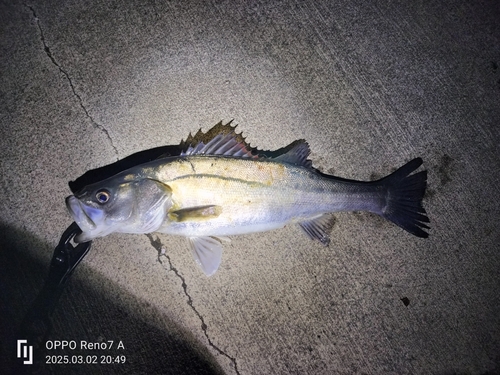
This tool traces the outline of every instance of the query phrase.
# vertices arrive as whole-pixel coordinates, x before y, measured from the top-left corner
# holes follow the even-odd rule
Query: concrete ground
[[[1,374],[16,370],[44,374],[392,374],[500,374],[500,230],[500,149],[500,11],[495,1],[384,2],[348,1],[105,1],[81,1],[4,1],[0,6],[0,159],[1,181],[0,200]],[[15,348],[21,321],[43,285],[53,251],[63,231],[72,222],[64,203],[70,179],[139,151],[176,143],[201,127],[205,131],[219,121],[234,119],[251,145],[272,150],[304,137],[310,144],[314,166],[327,173],[347,178],[369,180],[386,175],[412,158],[421,156],[428,171],[428,189],[424,203],[432,223],[429,239],[416,238],[383,219],[364,213],[338,213],[328,249],[310,240],[295,225],[271,232],[235,237],[226,245],[222,264],[216,276],[207,278],[194,263],[184,238],[174,236],[115,234],[94,241],[91,251],[77,269],[52,317],[53,326],[45,342],[56,340],[123,343],[124,348],[107,350],[37,348],[35,365],[20,367]],[[126,356],[126,364],[46,364],[54,356]]]

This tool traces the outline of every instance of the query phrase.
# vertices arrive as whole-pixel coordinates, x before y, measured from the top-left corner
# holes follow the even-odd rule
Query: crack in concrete
[[[181,280],[184,293],[188,299],[187,302],[190,307],[201,322],[201,328],[210,346],[221,355],[222,355],[229,359],[232,363],[234,367],[236,374],[240,375],[237,364],[236,359],[225,352],[212,342],[207,332],[208,327],[205,322],[203,316],[201,315],[193,304],[193,299],[189,294],[187,290],[187,285],[183,276],[179,272],[173,265],[169,256],[165,254],[164,247],[159,238],[154,239],[152,234],[146,234],[151,244],[158,252],[158,262],[163,265],[161,258],[162,256],[166,258],[168,263],[169,269],[175,273],[177,277]]]
[[[31,6],[24,4],[31,12],[33,16],[40,33],[40,37],[46,54],[51,61],[59,70],[65,77],[69,83],[74,96],[76,97],[78,101],[80,106],[91,123],[95,128],[103,132],[106,136],[110,144],[113,149],[116,156],[117,160],[119,159],[118,155],[118,151],[107,129],[102,125],[96,122],[87,109],[84,104],[81,96],[77,92],[74,85],[72,80],[69,74],[56,60],[52,54],[49,47],[46,42],[43,30],[41,26],[40,21],[36,13],[35,9]]]

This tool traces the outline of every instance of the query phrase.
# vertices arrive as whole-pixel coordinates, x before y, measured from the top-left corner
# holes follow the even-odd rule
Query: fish
[[[273,230],[295,223],[312,239],[328,247],[331,233],[335,220],[333,214],[342,211],[368,211],[387,219],[413,235],[423,238],[428,237],[429,219],[422,203],[427,183],[427,171],[414,172],[424,163],[420,157],[415,158],[384,178],[374,181],[356,181],[325,174],[313,167],[308,143],[303,138],[275,151],[264,151],[250,146],[230,122],[224,124],[220,122],[204,134],[201,130],[180,143],[178,155],[161,155],[155,159],[129,168],[103,180],[85,186],[66,198],[67,209],[82,232],[74,238],[77,243],[85,242],[117,232],[141,234],[156,232],[186,237],[196,262],[207,276],[213,275],[221,265],[223,248],[222,242],[232,236]]]

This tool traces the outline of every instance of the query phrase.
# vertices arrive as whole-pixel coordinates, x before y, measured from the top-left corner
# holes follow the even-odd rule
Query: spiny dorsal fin
[[[193,136],[190,133],[186,141],[181,141],[180,147],[182,151],[180,156],[189,155],[220,155],[247,158],[256,158],[256,150],[247,143],[241,133],[237,134],[235,131],[236,126],[231,126],[232,120],[226,124],[222,124],[222,121],[217,124],[205,133],[200,130]]]
[[[199,130],[194,136],[190,133],[186,140],[180,142],[181,156],[192,155],[217,155],[247,158],[266,158],[285,163],[312,168],[312,163],[308,158],[310,151],[309,146],[305,140],[298,140],[283,148],[273,152],[269,151],[263,151],[252,147],[247,143],[242,135],[235,132],[236,126],[231,126],[232,120],[223,125],[221,121],[205,133]]]

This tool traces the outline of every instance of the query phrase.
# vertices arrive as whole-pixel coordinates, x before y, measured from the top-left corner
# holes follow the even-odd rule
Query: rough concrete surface
[[[1,311],[0,373],[21,371],[44,374],[84,373],[89,374],[489,374],[500,373],[499,206],[500,138],[500,12],[496,1],[385,2],[381,1],[107,1],[3,1],[0,7],[0,149]],[[54,247],[71,220],[63,200],[70,192],[67,184],[87,171],[112,163],[138,151],[174,144],[200,128],[206,130],[219,121],[234,119],[249,142],[262,149],[276,149],[302,137],[310,143],[315,168],[340,177],[369,180],[384,176],[412,158],[421,156],[428,171],[428,189],[424,202],[431,221],[430,238],[420,240],[378,217],[364,213],[338,213],[328,249],[308,239],[295,225],[271,232],[235,237],[226,245],[222,264],[215,276],[207,278],[194,263],[184,238],[174,236],[115,234],[94,241],[90,252],[77,269],[52,316],[53,327],[46,340],[123,341],[124,349],[101,350],[37,348],[35,365],[20,365],[15,350],[21,321],[43,285]],[[47,355],[95,355],[126,355],[126,364],[47,364]]]

